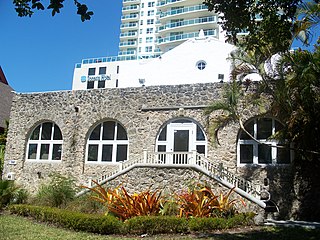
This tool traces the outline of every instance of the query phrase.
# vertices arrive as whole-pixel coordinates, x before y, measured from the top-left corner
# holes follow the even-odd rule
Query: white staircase
[[[266,204],[260,197],[261,190],[260,185],[257,185],[241,177],[236,176],[225,168],[222,163],[214,163],[195,151],[191,152],[150,152],[144,151],[143,157],[126,161],[119,164],[119,168],[97,179],[90,178],[88,182],[88,187],[92,187],[92,180],[94,180],[100,184],[103,184],[119,176],[128,172],[134,168],[145,167],[172,168],[190,168],[204,174],[230,189],[233,188],[235,192],[247,199],[259,205],[260,207],[265,208]],[[79,196],[89,191],[88,188],[76,194]]]

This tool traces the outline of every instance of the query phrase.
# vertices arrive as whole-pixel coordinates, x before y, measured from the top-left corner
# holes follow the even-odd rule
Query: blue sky
[[[42,11],[36,11],[32,18],[26,17],[22,18],[18,17],[15,11],[11,0],[0,0],[0,27],[1,31],[0,46],[0,64],[11,87],[17,92],[36,92],[62,90],[71,90],[74,65],[85,58],[105,56],[115,56],[118,52],[120,18],[121,14],[122,0],[99,0],[85,1],[90,9],[94,11],[94,17],[89,21],[81,22],[80,16],[76,14],[76,8],[71,0],[65,1],[65,6],[60,13],[53,17],[48,10]]]
[[[116,56],[118,52],[120,18],[121,14],[122,0],[90,0],[84,1],[94,13],[93,18],[89,21],[81,22],[80,18],[76,13],[76,9],[72,0],[66,0],[65,5],[60,14],[52,17],[50,11],[36,11],[32,18],[26,17],[22,18],[18,17],[15,11],[11,0],[0,0],[0,27],[1,31],[0,46],[0,64],[4,72],[9,83],[16,92],[36,92],[62,90],[71,90],[74,65],[82,60],[86,58],[108,56]]]

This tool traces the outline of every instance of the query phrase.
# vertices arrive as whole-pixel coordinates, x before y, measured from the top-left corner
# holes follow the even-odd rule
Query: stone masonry
[[[126,129],[129,141],[129,160],[143,156],[143,149],[154,151],[156,139],[160,129],[166,122],[179,117],[190,118],[201,126],[209,140],[209,118],[203,114],[203,107],[222,98],[220,93],[225,83],[202,84],[167,86],[156,86],[136,88],[112,89],[101,89],[23,94],[16,94],[13,99],[8,137],[4,176],[10,172],[14,173],[16,182],[32,192],[36,191],[41,183],[47,180],[50,173],[55,172],[74,177],[79,184],[86,184],[90,177],[96,178],[116,168],[117,164],[109,164],[87,163],[85,159],[86,142],[91,131],[98,123],[109,119],[119,121]],[[227,126],[219,132],[220,145],[215,146],[208,142],[208,157],[213,161],[222,162],[232,172],[249,180],[263,184],[265,178],[269,179],[269,187],[284,216],[289,216],[293,207],[288,205],[288,201],[292,202],[291,197],[292,193],[290,183],[291,167],[281,167],[275,166],[261,167],[257,166],[249,167],[237,167],[237,141],[239,130],[238,124],[234,123]],[[62,161],[55,162],[35,161],[26,161],[26,152],[29,135],[40,122],[51,121],[58,125],[61,130],[63,138],[62,155]],[[114,183],[126,182],[127,186],[139,189],[143,187],[166,188],[170,186],[177,188],[185,186],[188,179],[197,178],[198,173],[192,173],[181,170],[165,169],[148,172],[135,169],[134,177],[120,176]],[[243,118],[246,120],[256,115],[259,110],[252,108],[243,110]],[[161,176],[166,174],[171,177],[164,180]],[[9,164],[10,160],[14,160],[16,164]]]

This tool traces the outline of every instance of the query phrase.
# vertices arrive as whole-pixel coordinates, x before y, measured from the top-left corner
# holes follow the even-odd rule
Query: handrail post
[[[147,159],[148,155],[147,149],[144,149],[143,152],[143,163],[147,163]]]
[[[192,164],[196,165],[197,161],[197,151],[196,150],[192,150],[192,155],[190,164]]]
[[[122,171],[123,169],[123,162],[120,162],[119,165],[119,171]]]
[[[218,167],[219,177],[222,178],[223,167],[223,163],[220,162]]]
[[[88,180],[88,187],[90,187],[91,189],[92,185],[92,177],[89,177]]]

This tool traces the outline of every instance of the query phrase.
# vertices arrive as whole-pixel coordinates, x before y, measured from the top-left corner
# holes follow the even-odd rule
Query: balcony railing
[[[131,5],[129,6],[124,7],[123,6],[122,11],[126,12],[125,11],[135,10],[139,10],[139,5]]]
[[[135,55],[136,53],[136,51],[134,50],[130,50],[128,51],[120,51],[118,54],[118,56],[129,55]]]
[[[163,18],[169,16],[185,13],[197,11],[204,10],[208,10],[208,7],[205,5],[202,4],[200,5],[193,6],[181,8],[160,13],[160,18]]]
[[[124,42],[120,42],[119,45],[120,47],[125,46],[134,46],[138,43],[135,41],[128,41]]]
[[[171,23],[166,24],[163,26],[159,27],[159,31],[165,30],[168,29],[180,27],[197,24],[206,23],[216,23],[216,16],[208,16],[210,17],[205,17],[194,19],[187,20]]]
[[[178,41],[187,39],[194,38],[199,36],[199,32],[191,32],[193,33],[188,33],[172,36],[157,39],[157,44],[162,44],[170,42]],[[205,30],[204,32],[205,36],[216,36],[216,30]]]
[[[122,33],[120,34],[120,38],[129,37],[136,37],[137,36],[137,32],[136,31],[134,32],[128,32]]]
[[[121,20],[129,20],[138,19],[139,14],[126,14],[128,15],[123,15],[121,18]]]
[[[183,0],[164,0],[166,1],[161,1],[157,3],[157,6],[163,6],[167,4],[172,4],[170,3],[179,2]]]
[[[126,24],[121,24],[120,27],[121,29],[128,28],[137,28],[138,27],[138,23],[124,23]]]

